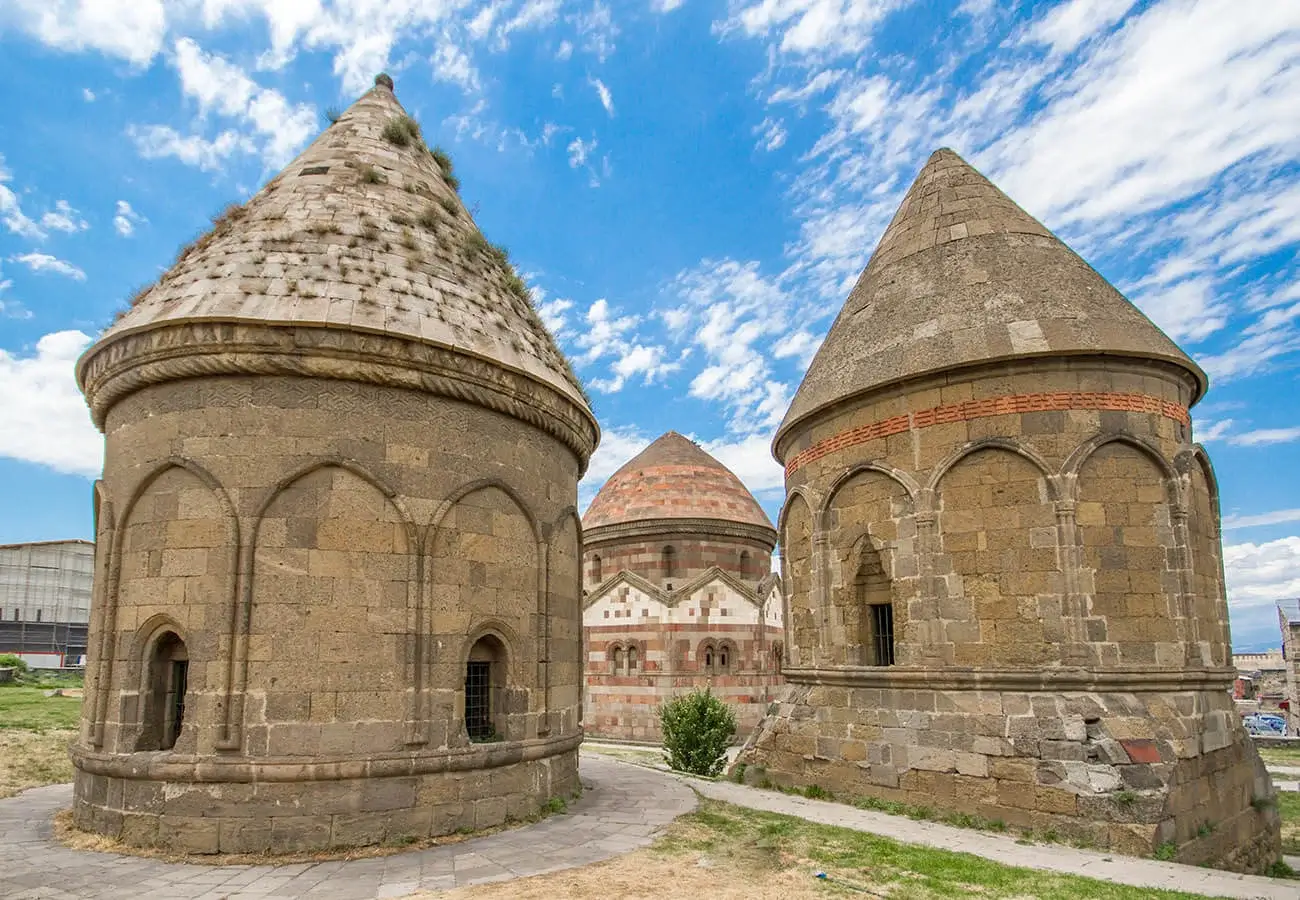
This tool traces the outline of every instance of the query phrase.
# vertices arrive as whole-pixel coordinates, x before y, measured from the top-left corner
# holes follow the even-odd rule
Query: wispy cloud
[[[133,209],[130,203],[124,200],[117,200],[116,205],[116,210],[113,222],[116,233],[124,238],[132,236],[137,225],[145,223],[146,219]]]
[[[590,78],[589,82],[596,92],[605,111],[611,118],[614,117],[614,106],[611,93],[607,86],[598,78]]]
[[[79,211],[75,209],[65,200],[56,201],[55,209],[44,213],[41,219],[41,226],[46,229],[68,233],[74,233],[88,229],[90,224],[81,215]]]
[[[47,272],[62,275],[80,281],[86,280],[86,274],[82,269],[70,263],[49,254],[38,252],[30,252],[9,257],[10,261],[25,265],[34,272],[41,273]]]

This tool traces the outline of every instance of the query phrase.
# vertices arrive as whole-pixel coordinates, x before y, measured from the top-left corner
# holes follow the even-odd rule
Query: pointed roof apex
[[[841,400],[919,376],[989,362],[1038,356],[1097,355],[1138,357],[1170,363],[1188,372],[1196,384],[1193,402],[1207,389],[1206,375],[1183,351],[1088,264],[951,149],[941,148],[933,152],[912,184],[810,366],[773,443],[780,459],[782,439],[796,423]]]
[[[663,519],[710,519],[742,523],[771,531],[772,527],[760,505],[736,475],[692,440],[674,431],[669,431],[657,439],[619,469],[600,490],[583,517],[583,529]]]
[[[329,125],[295,159],[245,203],[233,205],[213,221],[213,228],[185,247],[160,281],[140,293],[79,361],[77,375],[100,427],[112,403],[149,382],[134,367],[149,367],[147,355],[132,353],[138,336],[202,324],[261,329],[277,341],[334,341],[340,331],[366,337],[368,372],[446,361],[447,370],[412,372],[402,376],[436,394],[433,385],[463,380],[479,393],[496,391],[493,402],[528,421],[564,417],[563,429],[584,465],[600,434],[579,381],[543,323],[505,251],[488,242],[460,198],[450,159],[427,146],[418,126],[392,93],[392,79],[382,73],[368,90]],[[191,355],[207,351],[180,341]],[[147,377],[162,380],[158,366]]]

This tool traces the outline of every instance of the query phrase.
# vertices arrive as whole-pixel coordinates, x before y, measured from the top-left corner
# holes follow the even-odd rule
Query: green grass
[[[34,686],[15,686],[5,685],[0,687],[0,729],[25,730],[39,732],[77,728],[82,702],[80,698],[66,697],[45,697],[47,688]],[[72,686],[60,683],[60,687]]]
[[[1290,792],[1277,792],[1277,807],[1282,820],[1282,844],[1283,852],[1289,854],[1300,854],[1300,793]]]
[[[870,834],[807,822],[796,818],[744,809],[704,799],[695,813],[682,817],[654,847],[654,852],[673,855],[704,855],[721,866],[744,874],[758,887],[773,880],[778,872],[805,869],[811,882],[817,872],[826,872],[827,895],[860,896],[887,896],[894,900],[929,900],[933,898],[1043,898],[1105,900],[1173,900],[1201,895],[1124,886],[1086,878],[1006,866],[972,855],[905,844]]]
[[[1265,764],[1291,766],[1300,766],[1300,747],[1292,748],[1262,748],[1258,751]]]

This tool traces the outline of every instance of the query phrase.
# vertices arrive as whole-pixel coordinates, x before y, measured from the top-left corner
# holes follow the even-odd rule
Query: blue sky
[[[0,374],[0,542],[90,535],[90,485],[102,451],[72,378],[72,362],[136,288],[153,280],[220,208],[248,196],[320,131],[328,108],[346,106],[383,70],[393,74],[399,99],[455,160],[465,199],[488,237],[507,246],[534,290],[539,307],[590,388],[606,436],[581,491],[585,502],[619,464],[668,428],[692,435],[742,476],[775,520],[782,481],[768,442],[811,356],[915,173],[934,148],[951,145],[1065,239],[1181,343],[1210,373],[1214,386],[1193,415],[1220,477],[1235,645],[1239,650],[1278,644],[1275,600],[1300,595],[1300,404],[1296,402],[1300,336],[1300,4],[1261,0],[1067,0],[1061,3],[915,0],[355,0],[7,0],[0,16]]]

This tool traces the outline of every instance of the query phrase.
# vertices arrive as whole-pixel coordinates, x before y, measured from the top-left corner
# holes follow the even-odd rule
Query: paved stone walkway
[[[1300,882],[1237,874],[1192,866],[1084,850],[1057,845],[1019,845],[1013,837],[976,831],[864,810],[834,802],[818,801],[726,782],[712,782],[673,775],[667,776],[688,783],[703,796],[753,809],[785,814],[814,822],[868,832],[907,843],[972,854],[1007,865],[1085,876],[1132,886],[1176,890],[1213,896],[1265,900],[1300,900]]]
[[[170,863],[135,857],[67,849],[52,841],[52,814],[71,805],[71,785],[59,785],[27,791],[20,796],[0,801],[0,899],[9,900],[93,900],[116,898],[157,898],[161,900],[284,900],[309,897],[313,900],[369,900],[400,897],[421,890],[435,890],[505,880],[590,864],[646,846],[667,823],[696,807],[696,797],[689,787],[655,771],[585,754],[580,765],[585,794],[564,813],[531,825],[460,843],[371,859],[283,865],[217,866]]]

